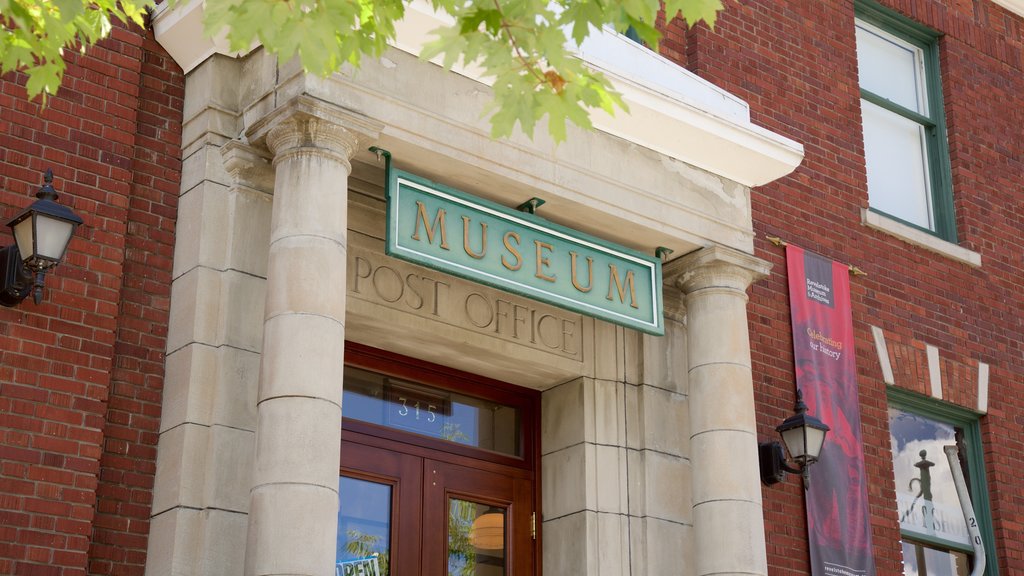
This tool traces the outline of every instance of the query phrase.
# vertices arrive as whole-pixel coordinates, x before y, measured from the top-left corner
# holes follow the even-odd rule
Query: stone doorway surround
[[[668,566],[685,574],[767,573],[756,459],[745,289],[768,269],[752,255],[749,186],[783,175],[799,163],[800,146],[757,128],[740,116],[715,117],[732,143],[726,153],[763,157],[764,174],[737,181],[622,137],[601,132],[575,133],[557,148],[541,139],[492,142],[479,115],[488,88],[396,50],[358,71],[320,80],[256,51],[240,60],[214,54],[192,68],[187,77],[182,194],[179,210],[165,394],[147,574],[332,574],[338,451],[341,389],[341,359],[346,338],[545,391],[542,402],[542,534],[546,573],[660,575]],[[387,259],[381,253],[382,218],[381,169],[366,148],[370,143],[389,149],[402,167],[509,206],[536,195],[549,201],[541,214],[568,226],[648,252],[661,245],[687,255],[666,267],[666,337],[655,338],[554,309],[566,328],[556,346],[543,347],[493,327],[468,326],[454,315],[470,292],[494,306],[544,306]],[[411,274],[436,291],[432,306],[389,296],[387,282]],[[721,420],[708,407],[725,398],[732,404]],[[585,490],[571,490],[562,482],[569,477]],[[751,458],[721,458],[736,451]]]

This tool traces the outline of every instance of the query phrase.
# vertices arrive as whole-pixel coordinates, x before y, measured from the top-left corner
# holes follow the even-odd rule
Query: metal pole
[[[974,567],[970,576],[983,576],[986,564],[986,557],[980,532],[980,528],[975,516],[974,510],[958,459],[958,449],[956,445],[948,445],[943,448],[948,460],[961,506],[968,529],[971,542],[975,554],[974,559]]]

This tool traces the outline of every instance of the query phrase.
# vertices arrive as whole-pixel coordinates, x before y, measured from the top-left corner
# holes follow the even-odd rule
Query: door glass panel
[[[452,576],[504,576],[506,561],[506,510],[469,501],[452,498],[449,501],[447,575]]]
[[[414,383],[346,366],[343,397],[343,417],[348,418],[514,456],[522,456],[520,437],[520,415],[518,409],[489,401]]]
[[[339,494],[340,498],[336,560],[336,576],[389,576],[392,486],[343,476],[339,480]]]

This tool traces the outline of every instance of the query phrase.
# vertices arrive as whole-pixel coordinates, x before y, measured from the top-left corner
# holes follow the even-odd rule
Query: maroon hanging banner
[[[819,460],[811,469],[806,501],[812,575],[817,576],[874,576],[875,570],[872,553],[856,372],[848,267],[789,244],[787,256],[797,387],[802,391],[809,413],[831,427]]]

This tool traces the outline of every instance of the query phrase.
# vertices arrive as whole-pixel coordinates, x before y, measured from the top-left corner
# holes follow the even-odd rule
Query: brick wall
[[[175,214],[180,167],[180,134],[183,76],[171,59],[141,29],[116,27],[111,37],[85,55],[71,55],[63,89],[44,108],[26,101],[19,74],[0,79],[0,216],[4,223],[32,201],[45,168],[53,168],[60,203],[69,206],[85,220],[73,239],[65,262],[47,277],[45,299],[38,307],[29,300],[14,308],[0,308],[0,574],[141,574],[144,561],[161,392]],[[13,243],[6,226],[0,233],[0,245]]]
[[[714,31],[703,26],[687,31],[677,27],[668,30],[665,54],[749,102],[754,122],[803,143],[807,156],[791,176],[752,191],[757,255],[773,263],[772,277],[754,286],[751,295],[751,326],[756,392],[761,437],[774,437],[773,427],[791,413],[795,393],[784,252],[764,239],[769,234],[863,269],[869,276],[852,278],[853,310],[874,551],[879,575],[902,573],[886,410],[885,389],[869,326],[882,328],[890,345],[897,386],[928,393],[919,368],[926,343],[938,347],[942,359],[944,399],[975,408],[978,361],[991,364],[989,414],[981,420],[1000,574],[1024,573],[1024,488],[1017,472],[1024,464],[1022,348],[1024,337],[1020,300],[1024,183],[1024,73],[1024,20],[990,2],[886,1],[882,3],[945,34],[939,44],[960,245],[982,254],[983,265],[976,269],[862,226],[859,213],[868,203],[861,131],[852,2],[778,2],[762,1],[729,2]],[[803,574],[808,572],[805,514],[800,483],[793,481],[764,490],[770,574]]]

